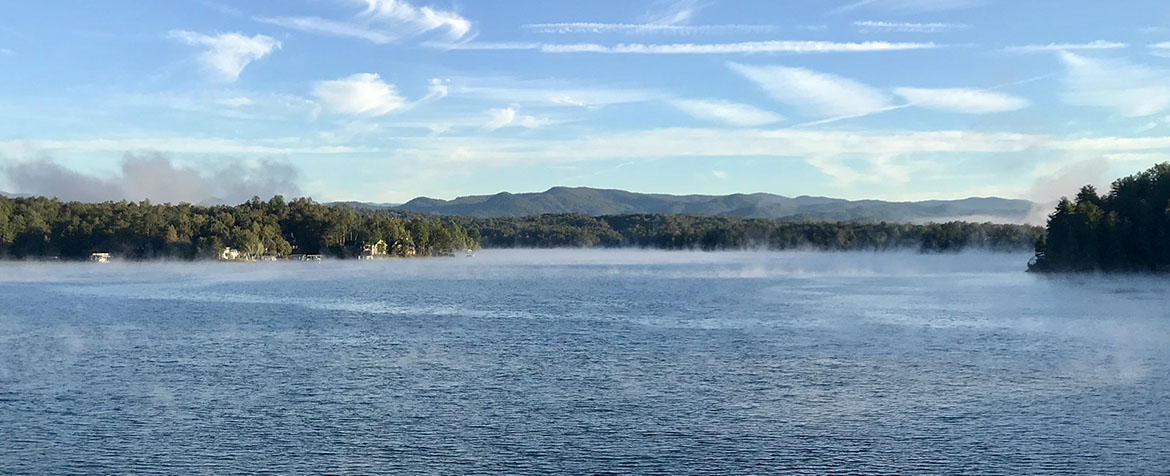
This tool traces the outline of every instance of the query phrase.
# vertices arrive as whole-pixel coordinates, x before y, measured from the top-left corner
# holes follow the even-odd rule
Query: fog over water
[[[368,474],[589,474],[593,473],[736,474],[810,473],[1151,474],[1170,468],[1170,344],[1170,280],[1158,277],[1085,276],[1058,279],[1024,273],[1028,255],[994,254],[671,252],[637,250],[486,250],[471,258],[263,263],[0,263],[0,433],[9,440],[0,450],[0,474],[242,473],[255,471]]]

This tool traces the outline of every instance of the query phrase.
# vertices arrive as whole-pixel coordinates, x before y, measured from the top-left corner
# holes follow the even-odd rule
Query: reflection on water
[[[597,472],[738,474],[815,473],[1150,474],[1169,466],[1170,392],[1170,281],[1160,278],[1042,278],[1021,272],[1027,255],[676,253],[644,251],[486,251],[473,258],[355,262],[220,264],[0,264],[0,432],[7,440],[0,452],[0,474],[297,472],[446,474],[493,473],[584,474]]]

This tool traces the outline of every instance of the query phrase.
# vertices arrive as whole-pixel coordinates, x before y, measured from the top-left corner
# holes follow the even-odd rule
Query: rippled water
[[[253,472],[375,474],[648,474],[907,474],[1155,474],[1170,468],[1170,280],[1102,278],[1046,279],[1021,272],[1027,255],[928,256],[907,254],[677,253],[642,251],[490,251],[473,258],[358,262],[222,264],[0,264],[0,474],[232,474]]]

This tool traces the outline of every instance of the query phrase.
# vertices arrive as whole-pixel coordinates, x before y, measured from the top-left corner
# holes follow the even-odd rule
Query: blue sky
[[[1111,179],[1165,160],[1170,148],[1170,4],[1163,2],[952,0],[697,0],[599,1],[299,0],[268,2],[14,1],[0,18],[0,191],[57,195],[67,199],[235,200],[254,194],[310,195],[320,200],[404,201],[414,197],[536,191],[559,185],[616,188],[645,192],[718,194],[748,192],[905,200],[997,195],[1047,201],[1089,182],[1106,187]]]

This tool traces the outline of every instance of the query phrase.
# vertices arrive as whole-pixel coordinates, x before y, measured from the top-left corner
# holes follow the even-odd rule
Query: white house
[[[239,260],[241,256],[240,252],[230,247],[225,247],[221,253],[220,258],[222,260]]]

